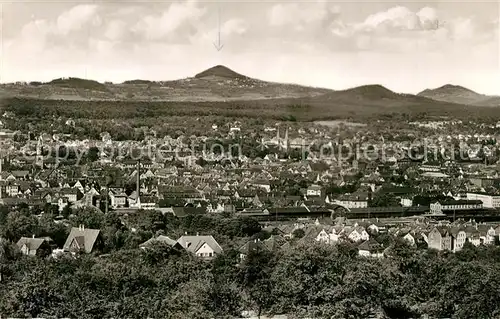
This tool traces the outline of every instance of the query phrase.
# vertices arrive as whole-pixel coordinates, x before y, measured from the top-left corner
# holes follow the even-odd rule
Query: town
[[[0,269],[0,284],[12,288],[21,277],[18,267],[6,266],[16,260],[52,267],[50,263],[84,262],[88,258],[94,262],[116,263],[115,258],[131,258],[128,262],[157,269],[162,263],[194,263],[198,265],[225,263],[232,265],[230,278],[240,278],[232,272],[242,272],[250,277],[238,283],[250,289],[233,306],[212,311],[213,316],[235,314],[244,309],[255,309],[254,313],[289,313],[292,309],[276,300],[269,304],[260,299],[271,283],[261,284],[266,272],[281,267],[297,254],[304,258],[339,258],[355,265],[392,262],[406,250],[419,254],[446,254],[442,262],[487,249],[496,249],[500,242],[500,186],[497,123],[492,121],[479,123],[456,119],[438,119],[397,121],[381,118],[375,121],[354,122],[346,120],[307,122],[245,119],[212,116],[203,118],[176,116],[150,126],[124,128],[125,122],[62,117],[34,122],[7,110],[1,118],[0,203],[0,235],[3,248],[3,265]],[[15,308],[9,303],[2,306],[5,312],[37,315],[42,308]],[[381,311],[376,304],[368,303],[363,310],[341,310],[356,315],[371,315]],[[398,313],[430,313],[426,310],[411,310],[403,305],[394,305]],[[429,263],[433,255],[425,255],[420,262]]]
[[[173,135],[159,136],[155,130],[145,127],[137,129],[137,140],[118,140],[108,132],[100,132],[100,139],[78,139],[74,134],[80,130],[78,119],[57,119],[59,133],[11,131],[7,126],[16,119],[14,114],[3,113],[2,156],[0,164],[1,202],[10,213],[24,207],[40,219],[45,216],[52,216],[55,223],[67,226],[68,238],[63,246],[55,247],[54,252],[67,252],[73,245],[75,227],[70,232],[71,217],[83,210],[92,209],[104,214],[115,213],[122,219],[150,210],[177,217],[226,215],[257,220],[264,229],[273,229],[282,240],[296,237],[330,243],[345,239],[357,243],[361,254],[380,256],[386,247],[369,234],[386,233],[404,238],[412,245],[421,244],[433,249],[459,251],[466,241],[476,246],[495,244],[500,235],[500,199],[496,123],[480,124],[481,132],[465,130],[476,125],[458,120],[445,121],[409,122],[396,134],[382,129],[386,123],[365,124],[336,121],[308,123],[260,121],[256,123],[240,121],[204,123],[203,136],[175,128]],[[23,238],[9,238],[24,247],[52,241],[29,233],[18,233]],[[207,247],[200,245],[201,254],[213,256],[222,249],[213,237]],[[73,225],[88,228],[78,236],[91,236],[91,247],[99,230],[91,230],[88,225]],[[192,125],[199,123],[199,119],[183,119]]]

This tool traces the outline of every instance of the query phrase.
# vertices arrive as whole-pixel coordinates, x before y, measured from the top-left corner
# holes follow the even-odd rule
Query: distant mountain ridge
[[[327,89],[310,87],[291,84],[269,82],[256,79],[238,73],[223,65],[217,65],[190,77],[176,80],[162,81],[152,81],[141,79],[128,80],[121,83],[100,82],[78,78],[62,78],[47,82],[13,83],[0,85],[0,89],[12,96],[45,99],[68,100],[121,100],[144,101],[184,101],[201,102],[274,99],[286,98],[312,97],[332,91]]]
[[[377,113],[388,111],[393,112],[442,109],[451,112],[468,112],[471,106],[499,106],[500,97],[493,97],[479,94],[463,87],[448,84],[436,89],[426,90],[416,95],[398,93],[378,84],[364,85],[343,90],[336,90],[265,81],[243,75],[223,65],[216,65],[193,76],[177,80],[163,81],[152,81],[140,79],[131,80],[120,83],[101,82],[77,78],[61,78],[48,82],[14,83],[0,85],[0,96],[19,97],[52,100],[158,102],[166,102],[221,103],[237,101],[242,104],[243,111],[251,113],[264,108],[270,112],[275,108],[282,108],[280,112],[300,119],[307,112],[321,116],[340,114]]]
[[[490,96],[478,93],[462,86],[455,85],[449,84],[445,85],[435,89],[427,89],[417,94],[417,96],[420,96],[428,98],[439,101],[462,104],[468,105],[483,106],[487,106],[491,107],[500,106],[500,96]]]

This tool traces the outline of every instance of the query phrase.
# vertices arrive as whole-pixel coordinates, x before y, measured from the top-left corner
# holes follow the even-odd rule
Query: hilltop
[[[435,89],[427,89],[417,94],[417,95],[435,100],[440,101],[463,104],[469,105],[484,106],[500,106],[500,97],[490,96],[478,93],[462,86],[455,85],[449,84],[445,85]]]
[[[337,95],[341,94],[345,97],[349,98],[364,99],[378,100],[379,99],[399,99],[400,95],[388,89],[381,85],[375,84],[370,85],[365,85],[348,89],[346,90],[336,92]]]
[[[61,78],[55,79],[47,83],[43,83],[39,85],[45,84],[50,86],[57,86],[65,88],[81,89],[85,89],[95,91],[107,92],[108,91],[105,85],[96,81],[92,80],[78,78],[72,77],[67,78]]]
[[[195,78],[216,77],[231,79],[249,79],[249,77],[245,76],[234,71],[222,65],[217,65],[195,75]]]

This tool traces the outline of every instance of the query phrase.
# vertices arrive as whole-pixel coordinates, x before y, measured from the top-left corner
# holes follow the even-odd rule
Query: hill
[[[106,92],[108,91],[105,85],[96,81],[78,78],[68,77],[70,78],[63,78],[55,79],[45,84],[62,87],[67,88],[80,89],[96,91]],[[39,86],[39,84],[37,83],[34,85]]]
[[[427,89],[417,94],[417,95],[439,101],[470,105],[483,106],[500,106],[500,97],[490,96],[481,94],[467,88],[460,86],[448,84],[435,89]]]
[[[195,75],[195,78],[216,77],[218,77],[230,79],[249,79],[249,77],[240,74],[222,65],[217,65]]]
[[[0,86],[0,93],[5,96],[14,97],[5,104],[9,110],[21,116],[32,114],[42,117],[50,114],[54,116],[67,115],[74,118],[132,118],[157,117],[175,115],[194,115],[198,116],[219,114],[227,116],[262,117],[293,120],[316,120],[338,118],[358,118],[396,114],[435,116],[470,116],[471,112],[492,115],[497,114],[476,104],[456,102],[458,96],[467,101],[479,99],[480,94],[461,87],[448,85],[434,90],[427,90],[417,95],[396,93],[378,84],[366,85],[338,91],[290,84],[269,82],[251,78],[237,73],[226,67],[219,65],[187,78],[178,80],[166,81],[130,80],[120,84],[106,83],[75,78],[59,79],[46,83],[39,82],[6,84]],[[494,97],[485,96],[480,102],[494,105],[498,100]]]
[[[147,80],[143,80],[137,79],[135,80],[128,80],[123,82],[123,84],[150,84],[154,82]]]
[[[388,89],[383,86],[376,84],[371,85],[367,85],[356,87],[341,91],[336,92],[337,96],[340,94],[348,98],[367,99],[399,99],[400,95]]]
[[[269,82],[251,78],[238,73],[222,65],[217,65],[191,77],[177,80],[163,81],[152,81],[141,79],[129,80],[119,84],[107,83],[100,83],[96,81],[74,78],[58,79],[45,83],[36,82],[24,83],[12,83],[0,85],[0,90],[11,92],[10,96],[44,99],[79,100],[120,100],[143,101],[190,101],[194,102],[211,101],[225,101],[252,100],[284,98],[311,97],[326,93],[332,90],[289,84]]]

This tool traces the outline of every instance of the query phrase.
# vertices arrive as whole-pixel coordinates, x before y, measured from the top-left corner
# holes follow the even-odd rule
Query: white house
[[[223,250],[220,246],[212,236],[200,236],[198,235],[194,236],[190,236],[187,235],[180,237],[177,241],[183,248],[201,258],[208,259],[215,257],[218,254],[222,253]]]
[[[308,189],[307,187],[306,194],[308,196],[321,196],[322,192],[322,188],[318,185],[311,185]]]
[[[369,240],[370,238],[369,234],[366,231],[363,227],[359,227],[356,224],[354,229],[349,229],[345,228],[344,230],[347,235],[347,238],[354,242],[365,241]]]

